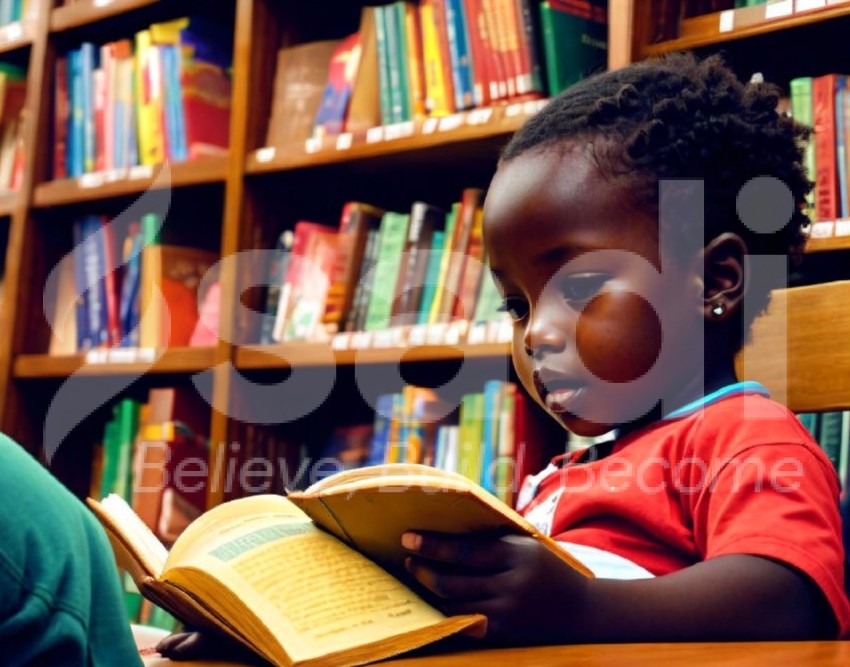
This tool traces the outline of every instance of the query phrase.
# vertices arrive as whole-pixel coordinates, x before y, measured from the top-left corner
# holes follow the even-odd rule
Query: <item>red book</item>
[[[66,147],[69,117],[69,104],[67,74],[67,58],[58,56],[55,67],[54,104],[54,152],[53,179],[67,178],[66,159]]]
[[[231,82],[224,72],[217,66],[195,60],[183,61],[181,75],[181,82],[183,97],[183,105],[186,127],[186,142],[190,160],[206,154],[222,154],[227,151],[229,144]]]
[[[107,340],[109,347],[118,346],[121,340],[121,331],[118,298],[118,286],[120,282],[116,276],[117,269],[116,254],[116,242],[112,225],[105,219],[102,224],[102,235],[104,263],[104,282],[107,317]]]
[[[813,79],[813,115],[815,134],[814,140],[816,160],[815,199],[816,216],[818,220],[833,221],[838,217],[839,205],[839,196],[836,151],[836,139],[835,106],[838,74],[829,74]]]
[[[468,34],[472,56],[472,65],[474,100],[476,106],[486,106],[492,101],[491,88],[492,77],[489,70],[490,61],[489,50],[489,42],[487,38],[486,23],[482,8],[482,0],[462,0],[467,20]]]

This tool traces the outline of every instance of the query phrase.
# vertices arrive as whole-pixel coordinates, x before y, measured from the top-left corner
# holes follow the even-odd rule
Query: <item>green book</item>
[[[790,81],[791,110],[793,118],[798,122],[812,129],[814,125],[813,104],[813,77],[800,77]],[[804,162],[807,178],[814,183],[816,174],[816,158],[814,141],[810,140],[805,147]],[[808,194],[807,199],[810,215],[814,213],[814,190]]]
[[[379,97],[379,105],[382,126],[393,123],[393,104],[390,71],[390,65],[389,48],[387,35],[388,25],[387,17],[390,9],[384,6],[374,7],[374,18],[378,63]]]
[[[485,263],[485,267],[482,271],[481,281],[474,316],[473,323],[497,321],[503,317],[501,309],[503,298],[489,269],[489,264]]]
[[[553,96],[594,72],[604,70],[607,63],[607,27],[606,23],[574,15],[560,5],[554,6],[547,1],[541,4],[540,11],[542,33],[549,94]]]
[[[824,412],[820,415],[819,434],[818,441],[827,456],[835,467],[838,473],[840,470],[840,456],[843,422],[843,412],[839,411]]]
[[[393,17],[392,25],[395,35],[395,39],[390,38],[390,43],[396,42],[395,56],[390,55],[391,66],[398,70],[398,78],[399,82],[398,89],[400,113],[396,119],[397,123],[413,119],[413,110],[411,106],[411,97],[409,67],[410,58],[406,27],[406,2],[398,1],[391,6]]]
[[[459,432],[460,439],[457,468],[458,472],[477,484],[481,484],[482,470],[482,456],[484,401],[484,393],[473,393],[462,396],[461,400]]]
[[[417,324],[423,325],[428,323],[429,316],[436,291],[444,246],[446,232],[441,230],[436,230],[433,235],[428,257],[428,261],[426,271],[418,313]]]
[[[365,331],[373,331],[385,329],[389,326],[396,283],[407,234],[409,215],[395,212],[386,212],[382,218],[379,234],[377,262],[373,271],[372,289],[369,298],[365,326]]]

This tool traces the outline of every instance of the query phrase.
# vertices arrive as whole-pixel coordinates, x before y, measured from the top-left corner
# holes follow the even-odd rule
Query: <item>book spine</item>
[[[813,116],[812,91],[813,79],[809,77],[802,77],[791,80],[789,85],[791,94],[792,114],[796,121],[808,127],[812,128],[814,124]],[[814,183],[816,176],[815,140],[811,140],[806,143],[804,161],[807,178]],[[814,190],[807,195],[807,201],[812,212],[814,211]]]
[[[446,79],[444,75],[446,69],[444,64],[440,33],[442,29],[437,19],[443,15],[438,10],[437,6],[441,0],[423,0],[420,6],[420,23],[422,27],[422,35],[424,70],[426,90],[426,112],[432,116],[441,116],[450,114],[454,112],[454,105],[450,79]]]
[[[427,263],[425,276],[422,287],[422,292],[418,309],[417,324],[422,325],[428,324],[432,305],[439,280],[439,273],[445,240],[445,231],[439,230],[434,232],[431,246],[427,254]]]
[[[531,0],[516,0],[516,11],[520,28],[519,34],[523,58],[523,63],[527,65],[527,70],[529,93],[542,94],[546,91],[543,79],[543,66],[538,48],[539,43],[538,30],[534,17]]]
[[[74,270],[75,290],[77,295],[75,309],[77,340],[77,351],[84,351],[93,347],[93,336],[89,329],[89,317],[88,313],[89,303],[89,291],[86,286],[86,275],[85,262],[86,258],[85,231],[83,227],[83,219],[78,219],[73,224],[74,260]]]
[[[360,331],[364,329],[371,285],[372,274],[377,258],[379,239],[379,231],[375,229],[370,229],[367,235],[367,239],[363,258],[352,304],[351,312],[346,324],[346,331]]]
[[[104,264],[103,282],[107,319],[107,330],[106,343],[111,347],[118,346],[122,338],[120,320],[118,296],[118,280],[117,276],[118,268],[116,260],[116,242],[112,225],[105,221],[101,225],[102,231],[100,235],[101,241],[101,248]]]
[[[489,104],[492,98],[490,87],[489,59],[487,53],[486,30],[482,30],[483,20],[481,13],[481,0],[463,0],[463,5],[471,57],[473,80],[473,97],[475,106],[484,106]]]
[[[834,221],[838,215],[837,166],[836,156],[835,95],[838,75],[830,74],[813,79],[813,104],[817,174],[816,183],[816,215],[819,220]]]
[[[465,23],[462,3],[458,0],[443,0],[444,4],[450,57],[451,61],[455,106],[458,111],[474,107],[473,80],[471,62],[467,35],[465,29]]]
[[[96,162],[96,148],[95,93],[94,71],[95,67],[94,44],[86,42],[81,45],[80,54],[80,63],[82,82],[81,98],[83,119],[83,173],[95,172]]]
[[[381,121],[384,126],[393,123],[393,102],[390,67],[390,57],[388,49],[387,24],[388,7],[383,6],[374,7],[375,29],[378,59],[379,94]]]
[[[278,238],[275,248],[275,254],[269,266],[266,301],[259,339],[260,344],[270,344],[274,343],[273,334],[274,325],[282,288],[287,272],[292,250],[294,238],[293,231],[285,230]]]
[[[423,66],[422,32],[420,26],[418,9],[414,4],[403,3],[405,33],[407,48],[408,76],[410,95],[411,116],[415,119],[426,115],[425,103],[425,86]]]
[[[389,326],[396,283],[409,221],[409,215],[392,212],[387,212],[382,219],[377,263],[373,272],[374,280],[372,285],[365,325],[365,331],[373,331],[385,329]]]
[[[53,178],[60,179],[68,176],[67,160],[68,156],[67,141],[68,135],[69,113],[68,57],[57,57],[55,66],[54,99],[55,103],[54,116],[54,149]]]

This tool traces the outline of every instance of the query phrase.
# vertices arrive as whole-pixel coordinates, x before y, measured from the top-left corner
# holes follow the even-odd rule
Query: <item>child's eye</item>
[[[528,315],[529,309],[528,303],[524,298],[515,296],[506,296],[498,309],[501,312],[507,312],[513,321],[516,322],[520,321]]]
[[[573,302],[585,302],[596,296],[608,279],[610,275],[597,273],[589,273],[585,274],[575,274],[567,277],[562,281],[561,290],[566,301]]]

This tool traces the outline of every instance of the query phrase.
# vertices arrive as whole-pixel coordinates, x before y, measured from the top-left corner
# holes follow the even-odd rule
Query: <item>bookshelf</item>
[[[115,214],[157,183],[163,167],[140,167],[56,180],[51,179],[53,73],[57,55],[87,38],[102,42],[129,36],[149,23],[210,10],[208,3],[170,0],[80,0],[62,7],[53,0],[30,0],[34,10],[30,19],[0,29],[0,57],[26,63],[29,119],[24,132],[25,164],[22,187],[16,194],[0,196],[0,222],[7,225],[5,295],[0,324],[11,334],[0,338],[0,427],[34,453],[41,447],[43,422],[51,399],[63,381],[72,376],[95,384],[112,379],[136,378],[131,392],[170,383],[190,386],[195,375],[209,375],[214,406],[225,406],[239,400],[235,369],[249,376],[278,377],[299,368],[320,370],[332,366],[339,371],[339,395],[355,391],[350,370],[356,365],[379,367],[400,364],[403,372],[437,369],[443,374],[465,359],[503,374],[510,353],[508,344],[429,344],[403,348],[333,349],[327,344],[256,345],[246,339],[240,320],[242,307],[259,305],[255,297],[243,295],[244,268],[226,263],[221,267],[220,342],[209,348],[170,348],[153,361],[143,355],[47,355],[49,330],[42,311],[42,289],[49,270],[70,247],[70,219],[95,207]],[[229,155],[169,165],[175,218],[187,219],[185,233],[200,239],[223,258],[245,250],[272,247],[276,232],[302,218],[336,222],[343,202],[356,198],[399,210],[417,199],[447,203],[464,187],[487,187],[499,148],[539,106],[539,101],[517,102],[381,128],[363,136],[345,136],[326,142],[284,147],[265,146],[265,131],[270,116],[277,50],[284,45],[343,36],[357,29],[362,3],[333,0],[316,9],[306,2],[281,3],[273,0],[223,0],[214,11],[229,18],[234,38]],[[752,37],[790,33],[844,21],[850,14],[850,2],[744,25],[733,15],[732,30],[721,32],[719,15],[684,20],[680,37],[657,44],[648,41],[654,8],[647,0],[609,0],[609,66],[616,67],[645,56],[690,46],[706,50],[732,42],[744,49]],[[240,427],[221,410],[209,409],[212,470],[223,463],[227,443],[237,437]],[[87,457],[67,455],[56,472],[78,493],[84,493]],[[811,239],[809,255],[850,249],[848,238]],[[102,410],[79,428],[78,439],[93,442],[102,423]],[[221,502],[223,490],[210,488],[209,504]],[[319,412],[333,420],[333,411],[326,407]],[[393,187],[387,188],[386,176],[393,175]]]
[[[224,257],[249,249],[270,248],[278,231],[302,218],[337,223],[342,203],[354,198],[401,210],[417,199],[449,205],[464,187],[486,187],[500,147],[542,103],[538,100],[513,102],[389,126],[329,143],[266,147],[264,131],[269,121],[277,51],[283,46],[321,39],[337,39],[358,29],[362,3],[334,0],[318,11],[306,3],[280,3],[273,0],[225,0],[212,10],[207,2],[164,0],[80,0],[64,5],[58,0],[31,0],[32,12],[25,20],[0,28],[0,58],[26,65],[28,121],[25,132],[25,166],[22,187],[14,194],[0,196],[0,217],[7,226],[5,298],[0,321],[11,334],[0,341],[0,427],[35,454],[42,447],[44,422],[52,399],[70,379],[83,391],[121,385],[121,396],[141,398],[150,387],[188,386],[201,374],[208,380],[213,404],[220,407],[240,400],[233,369],[250,377],[281,377],[295,369],[337,371],[336,397],[354,391],[353,367],[361,365],[377,369],[400,365],[404,377],[450,377],[460,363],[469,360],[482,380],[491,372],[508,380],[509,347],[506,343],[456,344],[429,341],[422,345],[334,349],[325,344],[256,345],[246,339],[239,320],[242,304],[256,307],[258,303],[242,297],[243,269],[226,263],[221,268],[220,340],[213,347],[130,351],[116,350],[56,355],[47,354],[50,330],[42,310],[42,293],[48,273],[71,247],[71,220],[92,211],[115,216],[149,190],[164,187],[162,164],[102,171],[71,178],[53,179],[53,106],[56,59],[86,40],[101,43],[129,37],[150,24],[194,13],[221,15],[233,31],[232,90],[228,155],[168,165],[172,218],[184,220],[182,232]],[[97,440],[109,409],[105,403],[72,432],[72,444],[51,462],[54,471],[77,495],[84,495],[91,464],[91,444]],[[226,444],[238,436],[240,425],[221,411],[210,408],[208,419],[212,469],[224,462]],[[210,487],[209,504],[221,502],[224,490]],[[402,186],[386,190],[385,175],[393,174]],[[334,408],[323,406],[317,413],[335,419]],[[311,416],[296,431],[317,423]]]

